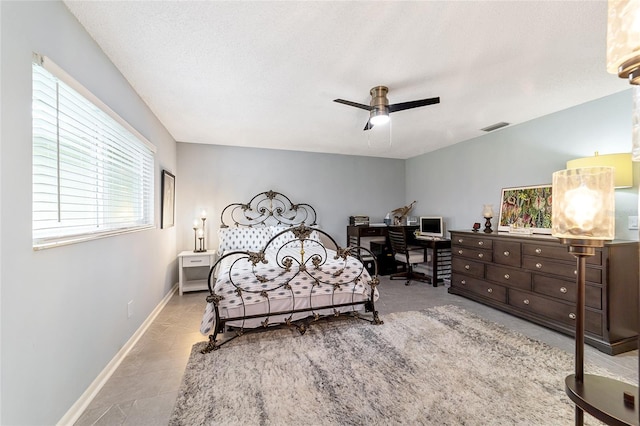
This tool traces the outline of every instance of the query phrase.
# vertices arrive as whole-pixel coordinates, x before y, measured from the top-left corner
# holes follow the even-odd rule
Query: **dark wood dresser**
[[[486,234],[467,231],[450,231],[452,244],[452,280],[449,293],[461,295],[547,327],[573,336],[575,327],[576,275],[576,259],[557,238],[541,235],[527,236],[497,233]],[[638,345],[638,317],[639,243],[634,241],[613,241],[596,250],[595,256],[587,257],[586,280],[585,342],[608,354],[614,355],[635,349]]]

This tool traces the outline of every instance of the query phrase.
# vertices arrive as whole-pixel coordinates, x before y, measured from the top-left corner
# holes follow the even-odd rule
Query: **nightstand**
[[[215,261],[215,250],[209,250],[205,252],[182,251],[178,256],[179,262],[179,293],[181,296],[184,292],[195,291],[208,290],[208,274]]]

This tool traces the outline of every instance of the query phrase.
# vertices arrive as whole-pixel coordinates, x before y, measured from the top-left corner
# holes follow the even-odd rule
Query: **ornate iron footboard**
[[[301,334],[305,333],[310,322],[326,317],[350,316],[377,324],[383,323],[374,307],[379,283],[377,263],[372,277],[356,258],[362,252],[367,252],[375,258],[367,247],[355,247],[341,248],[327,232],[305,225],[304,221],[309,220],[315,225],[315,210],[307,204],[294,205],[285,197],[275,191],[268,191],[255,196],[249,204],[230,204],[222,213],[223,228],[225,215],[231,210],[233,223],[237,226],[265,225],[275,220],[277,224],[291,225],[298,218],[302,218],[302,224],[282,230],[274,234],[259,251],[237,250],[224,253],[211,268],[208,279],[209,294],[207,298],[208,307],[213,311],[214,323],[208,346],[202,352],[209,352],[246,333],[259,331],[271,326],[294,326]],[[221,305],[225,304],[225,298],[230,298],[239,314],[225,317],[221,315]],[[247,313],[247,307],[255,303],[262,303],[267,308],[258,313]],[[246,321],[261,319],[258,327],[245,328]],[[229,324],[234,324],[222,341],[218,341],[218,335],[224,332]],[[225,270],[220,272],[217,280],[215,275],[222,264],[231,265]],[[283,302],[289,306],[285,308],[271,308],[276,299],[281,307]],[[224,280],[224,290],[216,288],[216,281]],[[316,303],[317,296],[324,296],[325,302],[320,304]],[[283,196],[290,205],[275,200]],[[258,198],[257,208],[252,208],[252,202]],[[305,298],[309,303],[295,303]],[[248,221],[250,225],[242,225],[242,219]],[[358,312],[363,310],[370,315],[362,315]],[[325,303],[328,296],[331,303]]]

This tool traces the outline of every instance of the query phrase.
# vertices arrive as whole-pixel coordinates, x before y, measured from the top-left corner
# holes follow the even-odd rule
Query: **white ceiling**
[[[485,134],[480,129],[504,120],[513,125],[627,89],[630,85],[605,71],[607,1],[538,1],[318,2],[296,1],[278,2],[126,1],[69,1],[65,3],[177,141],[186,142],[374,156],[405,159]],[[368,105],[370,87],[388,85],[390,104],[439,96],[442,103],[391,114],[392,126],[362,131],[368,117],[367,111],[332,102],[336,97]]]

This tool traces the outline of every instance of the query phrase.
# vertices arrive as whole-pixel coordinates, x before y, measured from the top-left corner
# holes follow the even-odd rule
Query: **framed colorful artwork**
[[[533,186],[506,188],[502,190],[498,231],[510,231],[510,229],[526,229],[532,233],[547,234],[551,234],[552,202],[552,185],[538,185]]]

